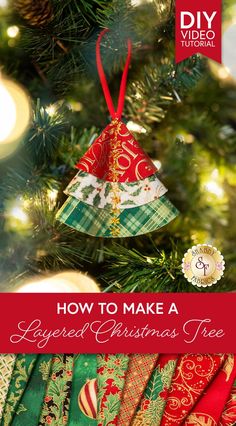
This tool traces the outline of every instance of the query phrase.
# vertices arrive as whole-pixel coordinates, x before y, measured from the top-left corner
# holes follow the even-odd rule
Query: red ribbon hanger
[[[122,114],[124,105],[125,96],[127,79],[129,66],[130,65],[132,44],[129,38],[127,41],[128,52],[124,69],[122,77],[120,86],[118,102],[117,111],[115,111],[114,105],[112,99],[106,78],[103,67],[101,57],[100,47],[101,45],[101,41],[103,37],[110,29],[105,28],[100,34],[97,41],[96,46],[96,59],[98,72],[108,109],[110,113],[112,119],[116,118],[121,119]]]

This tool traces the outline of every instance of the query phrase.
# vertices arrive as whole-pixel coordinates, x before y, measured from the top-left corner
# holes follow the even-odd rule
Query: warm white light
[[[8,3],[8,1],[6,0],[0,0],[0,8],[4,8],[7,7]]]
[[[222,61],[226,68],[226,70],[229,70],[230,75],[234,78],[236,78],[236,53],[235,46],[236,28],[236,24],[234,23],[234,24],[229,26],[223,34],[222,43],[222,48],[223,50]],[[225,78],[227,77],[222,77]]]
[[[138,6],[139,6],[146,3],[152,3],[153,0],[131,0],[131,5],[135,7]]]
[[[28,217],[27,215],[21,207],[17,206],[14,206],[10,212],[10,216],[11,216],[16,219],[20,221],[25,224],[28,222]]]
[[[157,170],[160,170],[162,166],[162,163],[158,160],[153,160],[154,165],[156,166]]]
[[[13,26],[8,27],[7,31],[7,35],[11,38],[15,38],[19,33],[19,27],[15,25]]]
[[[218,74],[219,78],[224,80],[225,79],[229,78],[230,74],[230,71],[228,67],[220,67],[218,70]]]
[[[20,138],[27,128],[28,127],[31,115],[31,107],[28,96],[22,87],[0,75],[0,159],[7,157],[16,150],[20,142]]]
[[[127,126],[128,130],[133,131],[131,132],[143,133],[145,134],[147,132],[145,128],[136,123],[132,121],[129,121],[126,126]]]
[[[221,198],[224,196],[224,192],[221,186],[215,181],[211,180],[212,181],[208,181],[205,185],[205,189],[209,192],[212,193],[218,197]]]
[[[23,293],[72,293],[70,292],[80,293],[89,292],[87,293],[101,292],[98,286],[93,279],[84,274],[77,272],[72,271],[68,271],[57,274],[53,276],[29,282],[20,286],[16,292]]]
[[[52,190],[48,190],[48,197],[50,201],[56,201],[58,194],[58,190],[54,189]]]
[[[51,117],[54,116],[57,110],[56,106],[52,104],[48,106],[47,105],[46,110],[47,114]]]
[[[49,189],[47,192],[48,199],[49,205],[50,208],[53,209],[55,207],[58,195],[58,190],[54,189]]]
[[[0,143],[5,141],[12,131],[13,130],[16,123],[16,107],[13,99],[9,92],[0,81]]]

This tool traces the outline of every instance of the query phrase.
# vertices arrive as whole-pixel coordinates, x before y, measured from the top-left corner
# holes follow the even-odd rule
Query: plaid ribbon
[[[1,420],[3,410],[5,403],[9,386],[14,366],[16,358],[16,354],[1,354],[0,357],[0,418]]]
[[[121,210],[119,217],[118,215],[119,225],[119,233],[116,237],[129,237],[148,233],[158,229],[163,226],[166,225],[178,215],[178,211],[164,195],[162,197],[149,204],[143,206]],[[90,206],[72,197],[69,197],[57,214],[57,219],[80,232],[99,237],[111,237],[113,236],[110,229],[112,214],[107,210]]]
[[[127,372],[120,410],[118,418],[118,426],[129,426],[131,423],[144,391],[150,378],[153,371],[157,362],[158,356],[157,354],[132,354],[130,357],[129,367]]]

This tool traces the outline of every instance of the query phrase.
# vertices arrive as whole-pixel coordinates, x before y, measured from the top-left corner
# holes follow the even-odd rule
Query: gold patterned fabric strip
[[[3,410],[5,403],[6,399],[11,378],[15,362],[16,356],[15,354],[0,354],[0,420],[2,417]]]

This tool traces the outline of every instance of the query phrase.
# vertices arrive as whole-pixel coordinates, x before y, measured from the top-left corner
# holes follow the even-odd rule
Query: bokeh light
[[[231,76],[236,79],[236,51],[235,47],[236,33],[236,24],[234,23],[227,28],[223,34],[222,44],[223,48],[223,54],[222,61],[226,69]]]
[[[79,272],[71,271],[66,271],[55,275],[44,278],[38,279],[37,278],[22,285],[20,285],[16,292],[21,293],[84,293],[86,292],[91,293],[95,293],[100,292],[99,287],[93,279],[86,275]]]
[[[0,76],[0,159],[7,157],[16,150],[20,142],[20,138],[24,133],[26,131],[30,121],[31,115],[31,106],[29,98],[27,94],[21,86],[10,80]]]
[[[19,33],[19,27],[15,25],[8,27],[7,31],[7,35],[11,38],[13,38],[17,37],[17,36]]]

